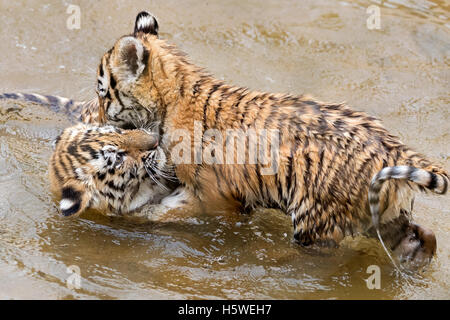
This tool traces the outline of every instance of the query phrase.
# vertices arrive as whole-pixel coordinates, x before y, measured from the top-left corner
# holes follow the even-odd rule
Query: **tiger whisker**
[[[139,113],[134,105],[132,105],[133,111],[134,109],[136,116],[137,114],[138,119],[141,124],[142,125],[136,126],[135,124],[136,128],[143,128],[145,125],[145,121],[141,118],[140,113]]]
[[[160,187],[165,190],[169,190],[168,188],[159,181],[154,176],[149,169],[145,165],[144,167],[145,169],[150,178]]]
[[[156,168],[154,168],[154,170],[157,175],[172,181],[176,181],[177,179],[174,175],[170,175],[169,173]]]

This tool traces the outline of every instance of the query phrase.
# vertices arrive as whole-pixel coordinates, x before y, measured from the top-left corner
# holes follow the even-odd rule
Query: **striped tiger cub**
[[[383,127],[379,120],[362,112],[356,111],[344,104],[324,103],[307,96],[260,92],[227,84],[194,65],[175,45],[159,38],[157,19],[146,11],[137,15],[133,34],[122,37],[104,54],[98,67],[96,86],[99,100],[99,118],[101,122],[123,126],[149,122],[156,123],[166,138],[161,145],[172,160],[175,151],[183,144],[190,160],[175,164],[176,176],[191,194],[203,204],[222,208],[231,207],[237,210],[257,207],[279,208],[292,217],[295,240],[302,245],[336,245],[346,236],[364,234],[375,237],[379,236],[401,261],[422,265],[428,263],[436,251],[436,240],[433,232],[412,222],[412,200],[416,190],[428,190],[441,194],[446,194],[449,176],[443,168],[410,149]],[[243,132],[271,130],[278,132],[277,171],[271,174],[262,174],[263,163],[228,163],[195,161],[197,154],[193,146],[198,143],[203,151],[208,149],[212,139],[206,139],[204,134],[214,131],[224,138],[214,140],[215,145],[226,147],[227,133],[231,129]],[[171,139],[179,132],[188,132],[187,140]]]
[[[54,149],[49,164],[49,172],[50,190],[59,202],[59,209],[62,215],[68,217],[75,217],[89,209],[93,209],[103,214],[119,216],[141,217],[152,221],[165,219],[167,211],[179,207],[189,194],[183,188],[179,188],[162,149],[158,147],[159,139],[158,135],[144,128],[128,130],[109,125],[101,127],[98,123],[98,99],[93,99],[85,102],[75,101],[64,97],[26,93],[0,93],[0,99],[21,100],[47,106],[54,112],[63,113],[73,119],[81,122],[64,130],[54,142]]]
[[[184,199],[180,195],[184,190],[177,190],[172,194],[176,185],[170,173],[164,151],[158,145],[158,136],[144,129],[125,130],[112,126],[98,126],[81,123],[65,129],[61,135],[56,139],[54,151],[50,159],[49,168],[50,188],[55,197],[59,200],[59,207],[62,215],[76,217],[88,209],[94,209],[104,214],[123,216],[144,215],[150,219],[156,219],[157,213],[162,214],[173,206]],[[137,212],[144,208],[143,212]]]

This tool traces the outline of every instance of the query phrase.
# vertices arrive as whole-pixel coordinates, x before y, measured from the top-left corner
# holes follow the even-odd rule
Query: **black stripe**
[[[60,104],[60,100],[57,97],[49,95],[44,96],[47,98],[50,105],[51,106],[56,107],[55,110],[58,111],[59,111]]]
[[[97,173],[98,178],[101,182],[102,181],[105,179],[106,175],[106,173],[99,173],[101,172]]]
[[[309,211],[309,209],[304,210],[306,211],[302,211],[302,212],[297,210],[295,215],[294,222],[294,226],[296,226],[304,220],[307,215],[308,217]],[[300,207],[302,204],[303,203],[300,203]]]
[[[278,121],[279,115],[279,111],[277,108],[273,108],[268,116],[265,120],[264,123],[263,128],[268,128],[273,122]],[[257,121],[259,117],[258,116],[255,120],[256,123],[256,119]],[[258,114],[262,114],[262,111],[261,113]],[[269,107],[271,106],[270,104]]]
[[[321,147],[319,153],[319,162],[317,164],[317,174],[314,181],[314,186],[318,187],[317,186],[318,184],[318,180],[322,171],[322,165],[324,157],[324,155],[325,151],[323,147]]]
[[[69,163],[70,168],[71,168],[74,175],[77,176],[76,171],[75,173],[76,167],[76,165],[75,167],[72,159],[70,156],[67,156],[66,159]]]
[[[116,87],[117,82],[113,74],[111,72],[110,77],[110,86],[112,90],[113,88],[113,91]]]
[[[62,156],[60,156],[59,161],[60,164],[65,174],[65,175],[69,175],[69,171],[63,160],[64,160]]]
[[[345,155],[345,161],[341,166],[340,164],[339,168],[334,176],[332,182],[330,184],[335,185],[339,183],[339,181],[345,181],[348,179],[348,175],[351,175],[352,170],[349,170],[350,165],[350,161],[354,159],[351,152],[353,149],[350,150],[350,145],[348,145],[346,149],[347,149],[347,153]],[[349,196],[348,199],[350,198]]]
[[[113,181],[109,181],[107,184],[109,188],[114,190],[116,191],[120,191],[122,190],[122,186],[116,186]]]
[[[181,97],[184,97],[185,92],[185,73],[180,71],[180,70],[179,66],[177,66],[176,70],[177,76],[180,73],[181,73],[181,77],[180,82],[181,82],[179,90],[180,92]]]
[[[43,103],[42,100],[41,100],[34,95],[30,94],[24,94],[24,98],[28,100],[29,101],[30,101],[37,103],[41,103],[39,104]]]
[[[98,156],[98,152],[89,145],[87,144],[82,144],[81,146],[80,144],[80,149],[85,152],[88,152],[90,154],[91,158],[92,159],[96,159],[100,156]]]
[[[114,91],[113,89],[114,95],[118,101],[121,106],[122,106],[122,110],[121,111],[125,109],[126,109],[126,108],[122,101],[120,97],[120,94],[118,90],[116,88]]]
[[[371,205],[377,205],[379,202],[379,198],[378,194],[379,196],[378,192],[374,194],[376,195],[371,197],[370,196],[369,203]]]
[[[263,203],[269,200],[270,200],[269,193],[268,195],[267,189],[267,185],[263,182],[260,171],[261,171],[261,169],[259,161],[258,160],[255,169],[258,181],[259,190],[259,194],[261,195]]]
[[[61,182],[63,181],[63,179],[60,173],[58,168],[55,164],[54,162],[52,165],[52,166],[54,170],[54,173],[58,181]]]
[[[447,192],[448,186],[448,179],[444,177],[442,177],[444,181],[444,185],[443,190],[441,193],[441,194],[445,194]]]
[[[206,123],[207,119],[206,114],[207,107],[209,103],[209,101],[213,93],[217,91],[218,89],[222,84],[221,83],[213,85],[208,93],[208,96],[206,100],[205,101],[203,108],[203,128],[201,146],[202,151],[203,149],[203,145],[204,141],[203,139],[203,135],[206,130]],[[199,172],[201,168],[201,166],[199,165],[197,165],[195,171],[195,177],[198,177]],[[195,191],[199,191],[197,190],[201,187],[198,185],[195,186]]]
[[[333,166],[335,162],[336,157],[338,156],[338,152],[334,152],[332,156],[332,159],[328,159],[329,162],[326,168],[323,177],[324,175],[324,180],[323,178],[320,184],[320,188],[318,184],[317,186],[317,190],[321,190],[325,181],[328,181],[328,177],[329,177],[332,170],[334,169]]]
[[[75,214],[80,208],[81,204],[80,202],[76,202],[73,206],[68,209],[64,210],[62,210],[62,214],[67,217],[68,216]]]
[[[230,88],[228,87],[222,87],[221,90],[221,94],[216,111],[215,112],[215,119],[214,124],[216,124],[218,120],[219,115],[223,108],[222,105],[222,101],[225,99],[225,100],[234,92],[230,92]]]
[[[217,188],[220,195],[222,197],[225,199],[227,199],[227,198],[223,192],[221,188],[220,176],[219,175],[217,171],[217,170],[216,166],[213,165],[212,167],[216,177],[217,183],[217,187],[219,188]]]
[[[145,69],[143,70],[147,69],[148,66],[148,62],[150,54],[149,50],[145,47],[144,48],[143,53],[143,57],[142,61],[144,61],[145,65]]]
[[[259,195],[250,182],[250,178],[247,166],[245,163],[243,166],[243,173],[244,177],[247,182],[247,184],[255,196],[258,197]]]
[[[71,199],[69,200],[75,201],[80,200],[81,196],[81,192],[80,192],[76,190],[71,187],[64,187],[62,190],[62,198],[65,199]]]
[[[69,216],[74,214],[75,213],[80,209],[81,203],[81,192],[77,191],[70,187],[66,187],[62,189],[62,199],[67,199],[72,201],[75,203],[71,207],[65,210],[62,210],[62,214],[65,216]]]
[[[286,181],[286,187],[287,193],[289,196],[290,198],[291,194],[290,193],[292,181],[293,165],[294,160],[293,157],[292,149],[291,148],[291,153],[289,158],[288,159],[289,162],[287,166],[287,171],[285,179]]]
[[[74,105],[74,101],[73,100],[69,100],[63,107],[68,114],[75,113],[73,112],[79,113],[79,110],[73,110],[70,108]]]
[[[203,139],[203,135],[206,130],[206,124],[207,118],[206,113],[210,98],[215,91],[222,85],[220,84],[216,84],[212,86],[208,93],[208,96],[206,100],[205,101],[203,108],[203,128],[201,146],[201,150],[203,150],[203,145],[204,141]],[[201,168],[201,165],[198,164],[195,169],[195,177],[198,177],[199,172]],[[195,185],[195,190],[199,189],[199,185]]]
[[[367,178],[367,172],[364,176],[363,174],[366,169],[367,166],[371,163],[373,158],[374,158],[375,154],[371,153],[370,152],[369,158],[365,159],[365,160],[361,166],[358,170],[355,175],[355,181],[365,181]],[[355,194],[359,194],[361,190],[361,188],[367,185],[364,183],[360,183],[359,186],[361,187],[355,190],[356,191]]]
[[[432,190],[436,188],[438,184],[438,179],[436,174],[429,172],[431,180],[430,181],[428,185],[427,184],[427,188],[431,189]]]
[[[316,101],[310,100],[305,100],[307,101],[303,101],[303,103],[309,105],[317,107],[318,103]]]
[[[223,84],[219,83],[212,86],[208,94],[208,96],[206,100],[205,101],[203,108],[204,115],[203,116],[203,122],[204,128],[203,132],[207,131],[206,130],[206,124],[207,118],[206,113],[208,104],[211,97],[222,85]]]
[[[192,94],[194,96],[196,96],[200,91],[200,87],[203,82],[204,82],[204,79],[200,78],[202,79],[197,80],[195,84],[193,85]]]
[[[278,200],[278,201],[282,202],[280,201],[284,200],[284,197],[283,189],[282,187],[283,185],[280,180],[280,174],[276,174],[275,177],[277,186]],[[286,178],[286,177],[287,176],[283,177]]]
[[[296,139],[293,147],[290,152],[289,163],[288,167],[289,169],[288,182],[287,180],[288,186],[287,190],[290,198],[292,198],[295,193],[292,192],[296,190],[297,179],[296,178],[296,171],[294,170],[294,166],[295,156],[299,147],[300,141],[299,139]],[[292,185],[292,182],[292,178],[294,178],[294,181]]]
[[[6,93],[2,95],[0,95],[0,97],[2,97],[8,99],[16,99],[20,98],[19,95],[12,93]]]
[[[247,96],[247,89],[245,88],[240,88],[235,92],[241,91],[239,95],[239,97],[233,105],[233,106],[231,107],[238,108],[243,98]]]
[[[78,156],[77,145],[75,143],[71,143],[67,149],[68,153],[74,156]]]
[[[408,169],[406,173],[406,179],[412,180],[411,179],[411,177],[413,173],[418,169],[416,168],[411,166],[409,167],[408,168]]]
[[[247,116],[247,114],[249,110],[248,110],[250,105],[258,99],[259,99],[259,95],[256,96],[246,103],[245,106],[241,121],[241,124],[243,124]]]
[[[219,105],[216,109],[215,114],[215,119],[214,124],[216,125],[219,115],[222,110],[222,108],[221,104],[222,100],[219,101]]]
[[[62,134],[58,135],[54,142],[55,146],[56,147],[60,141],[61,139],[61,135]]]
[[[87,162],[92,159],[90,159],[85,157],[81,154],[78,151],[77,145],[74,143],[72,143],[68,148],[67,152],[75,158],[78,159],[79,162]],[[71,162],[70,160],[71,165],[73,164],[72,160]],[[81,160],[83,161],[80,161]]]

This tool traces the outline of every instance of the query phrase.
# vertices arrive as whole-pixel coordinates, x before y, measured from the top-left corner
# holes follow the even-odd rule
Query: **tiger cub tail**
[[[48,106],[51,111],[58,113],[62,113],[68,116],[70,119],[79,121],[80,120],[84,120],[82,111],[88,109],[92,109],[92,105],[90,108],[89,106],[96,103],[97,99],[93,99],[89,101],[77,101],[63,97],[51,95],[45,95],[30,93],[4,93],[0,95],[0,99],[19,100],[36,103],[44,106]]]
[[[372,223],[378,229],[380,212],[380,192],[383,185],[387,180],[393,179],[406,180],[414,182],[419,186],[438,194],[445,194],[448,188],[449,180],[448,174],[444,171],[439,169],[433,171],[405,165],[406,166],[401,166],[385,167],[372,178],[368,194],[369,204],[372,217]]]
[[[374,175],[369,186],[368,197],[369,205],[372,218],[372,223],[376,231],[378,237],[384,249],[396,268],[399,269],[387,249],[381,236],[379,227],[380,223],[380,196],[383,185],[386,181],[393,179],[410,181],[417,185],[421,191],[431,191],[438,194],[446,194],[449,182],[449,176],[441,167],[431,164],[429,161],[424,159],[418,154],[408,151],[405,157],[407,165],[393,166],[384,168]]]

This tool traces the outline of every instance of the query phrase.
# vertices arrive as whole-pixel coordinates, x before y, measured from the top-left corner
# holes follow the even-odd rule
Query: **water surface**
[[[386,126],[404,142],[450,169],[449,109],[450,67],[450,5],[448,1],[423,1],[415,0],[365,1],[283,0],[249,1],[77,1],[81,9],[81,30],[68,30],[66,26],[68,1],[12,1],[0,0],[0,91],[51,93],[81,99],[94,96],[95,70],[101,56],[118,37],[131,32],[136,13],[144,9],[153,12],[159,19],[161,36],[177,44],[190,55],[192,61],[208,69],[218,77],[235,84],[272,92],[309,93],[324,101],[346,101],[355,108],[380,117]],[[51,142],[70,122],[64,117],[35,104],[0,101],[0,299],[21,298],[153,299],[162,298],[355,299],[378,299],[449,298],[450,238],[450,222],[449,197],[419,196],[416,202],[415,220],[435,231],[438,242],[437,257],[425,272],[408,280],[398,277],[377,242],[360,238],[346,241],[339,249],[322,252],[301,248],[293,242],[290,219],[277,212],[258,212],[244,216],[197,216],[166,224],[140,224],[88,214],[74,220],[67,220],[59,216],[48,190],[47,165],[51,150]],[[381,2],[381,30],[367,30],[367,6]],[[365,283],[367,267],[374,264],[381,267],[381,290],[369,290]],[[77,265],[81,271],[81,289],[71,291],[67,286],[67,266]]]

